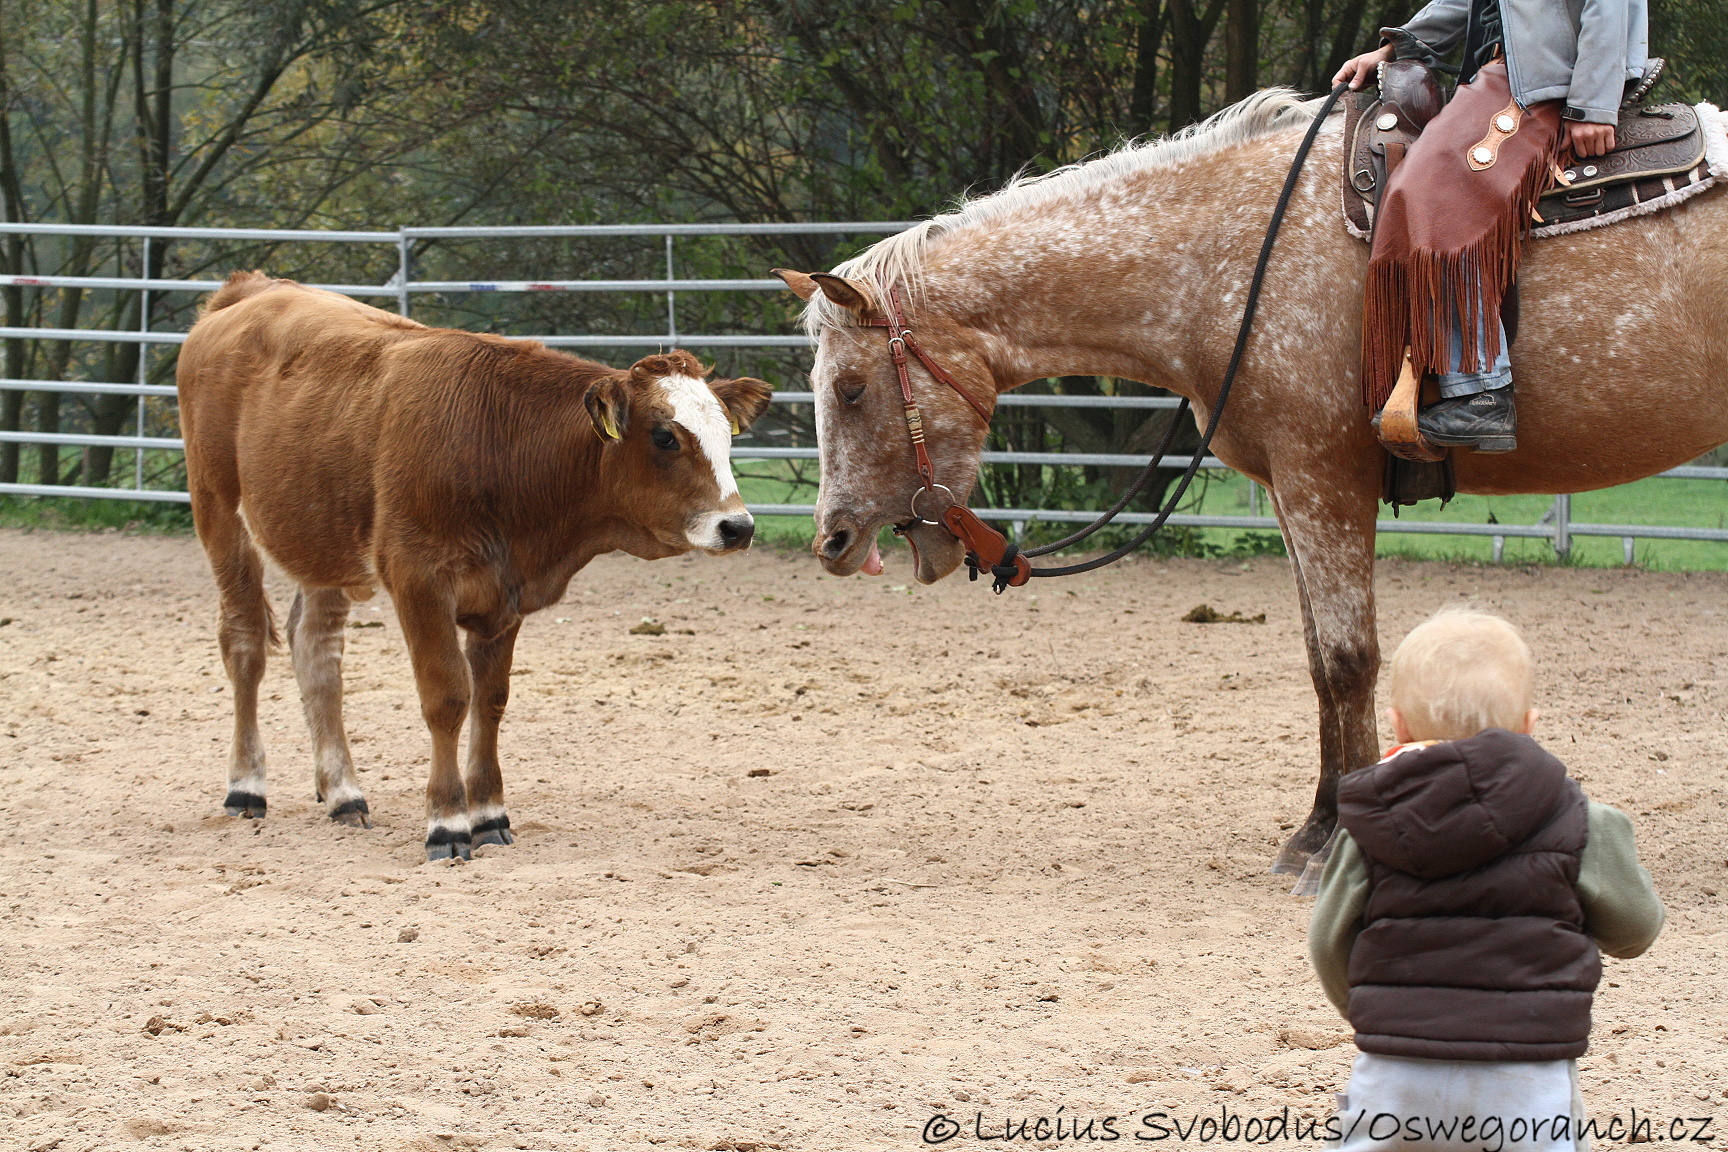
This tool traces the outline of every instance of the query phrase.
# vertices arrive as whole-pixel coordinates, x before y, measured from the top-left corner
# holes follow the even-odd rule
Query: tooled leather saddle
[[[1716,112],[1678,103],[1651,106],[1645,101],[1664,68],[1659,59],[1645,77],[1628,85],[1616,130],[1615,146],[1604,156],[1578,159],[1566,170],[1557,170],[1552,186],[1540,197],[1530,236],[1541,238],[1596,228],[1665,209],[1708,189],[1728,174],[1728,155],[1712,156],[1702,115]],[[1391,60],[1380,65],[1376,93],[1362,92],[1346,103],[1342,203],[1345,225],[1352,235],[1370,241],[1380,192],[1422,130],[1442,109],[1448,98],[1433,70],[1424,60]],[[1455,490],[1449,453],[1442,459],[1406,456],[1390,443],[1382,498],[1395,509],[1428,498],[1450,499]],[[1509,341],[1516,338],[1518,298],[1515,285],[1504,297],[1502,316]]]
[[[1712,186],[1716,180],[1707,155],[1706,136],[1698,109],[1686,104],[1647,105],[1646,98],[1664,69],[1659,59],[1644,79],[1629,84],[1610,153],[1577,161],[1557,176],[1553,186],[1541,197],[1531,237],[1540,238],[1600,227],[1665,208]],[[1380,192],[1415,138],[1444,105],[1447,97],[1432,68],[1421,60],[1396,60],[1380,64],[1377,93],[1362,92],[1346,105],[1343,188],[1345,226],[1358,238],[1369,240]]]

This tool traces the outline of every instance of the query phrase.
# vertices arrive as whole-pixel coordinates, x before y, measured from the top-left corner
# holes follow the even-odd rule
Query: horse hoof
[[[1325,862],[1318,853],[1308,859],[1308,863],[1291,888],[1290,895],[1301,897],[1316,897],[1320,889],[1320,883],[1324,870]]]
[[[1327,844],[1333,831],[1331,822],[1319,823],[1310,818],[1282,847],[1271,869],[1272,874],[1302,875],[1311,858]]]
[[[369,819],[369,806],[364,798],[355,798],[344,802],[329,813],[329,818],[334,822],[348,826],[367,829],[371,827]]]
[[[471,859],[471,839],[468,831],[434,826],[429,830],[425,843],[426,859],[430,861],[455,858],[465,860]]]
[[[509,828],[509,817],[501,813],[497,816],[483,820],[473,825],[471,829],[471,843],[473,847],[489,844],[512,845],[515,841]]]
[[[266,816],[267,804],[265,796],[256,793],[236,789],[229,792],[224,801],[224,814],[250,819],[261,819]]]

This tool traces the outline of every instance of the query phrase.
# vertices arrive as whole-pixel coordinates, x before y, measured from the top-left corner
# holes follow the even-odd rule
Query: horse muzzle
[[[821,517],[813,550],[825,571],[834,576],[849,576],[861,570],[872,576],[881,572],[880,554],[876,546],[876,536],[885,523],[851,523],[845,518]]]
[[[914,563],[914,577],[921,584],[932,584],[954,572],[961,564],[965,555],[965,546],[943,525],[921,520],[899,531],[899,535],[906,540],[912,552]]]

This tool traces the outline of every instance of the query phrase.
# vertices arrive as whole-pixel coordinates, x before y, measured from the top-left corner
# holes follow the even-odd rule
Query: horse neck
[[[1167,389],[1206,405],[1215,394],[1263,233],[1295,141],[1273,137],[1177,167],[1139,172],[1093,194],[1043,206],[1035,216],[1005,218],[954,233],[930,261],[929,285],[948,302],[949,315],[979,335],[999,393],[1044,376],[1092,375],[1128,378]],[[1331,171],[1327,160],[1315,156],[1315,171]],[[1311,174],[1307,186],[1325,183]]]

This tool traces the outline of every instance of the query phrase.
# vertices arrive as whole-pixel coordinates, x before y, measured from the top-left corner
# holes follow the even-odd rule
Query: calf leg
[[[427,859],[470,858],[471,835],[466,792],[457,764],[457,742],[470,700],[470,674],[458,641],[453,598],[448,589],[429,582],[391,588],[412,662],[423,714],[432,742],[431,769],[427,789],[427,832],[425,844]]]
[[[206,493],[194,493],[205,497],[197,509],[199,534],[208,554],[219,593],[220,615],[218,634],[220,651],[234,694],[234,726],[224,810],[230,815],[261,819],[266,813],[265,758],[257,721],[257,698],[269,648],[276,640],[273,620],[263,584],[263,562],[235,508],[222,506]]]
[[[471,634],[465,647],[472,679],[466,788],[472,845],[513,843],[509,819],[505,810],[501,772],[497,756],[497,735],[509,698],[509,676],[519,621],[492,638],[484,639]]]
[[[288,625],[290,652],[315,753],[315,791],[332,821],[369,828],[369,808],[354,772],[343,722],[341,668],[344,646],[343,628],[348,617],[350,601],[341,588],[302,588],[295,598]]]
[[[1379,658],[1372,588],[1374,536],[1374,499],[1341,501],[1336,493],[1317,486],[1293,483],[1280,486],[1273,495],[1288,545],[1300,596],[1311,674],[1318,697],[1321,768],[1313,807],[1303,826],[1284,845],[1272,869],[1279,873],[1302,873],[1309,859],[1329,841],[1336,822],[1338,781],[1343,773],[1371,764],[1377,759],[1374,696]]]

